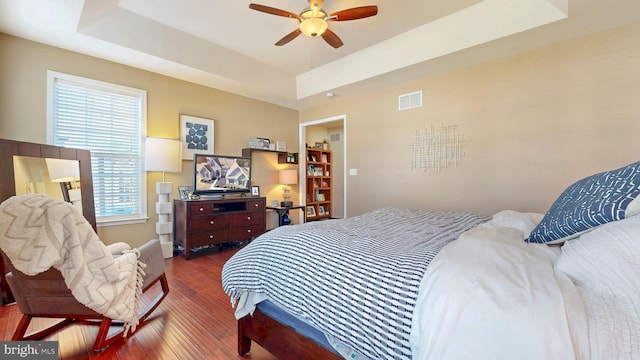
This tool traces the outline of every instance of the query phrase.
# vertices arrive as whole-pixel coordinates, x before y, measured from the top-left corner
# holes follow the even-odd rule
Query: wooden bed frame
[[[239,355],[246,355],[250,350],[252,340],[264,348],[275,356],[280,360],[298,359],[313,360],[342,360],[343,358],[320,345],[314,341],[298,333],[294,330],[256,309],[253,316],[248,315],[238,320],[238,351]]]

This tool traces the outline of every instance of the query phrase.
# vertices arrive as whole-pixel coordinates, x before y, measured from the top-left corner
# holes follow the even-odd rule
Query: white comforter
[[[459,239],[446,246],[432,261],[421,283],[417,304],[414,310],[411,338],[413,359],[589,359],[589,342],[585,309],[578,289],[568,277],[554,268],[561,250],[545,245],[524,243],[524,239],[540,220],[542,215],[504,211],[495,215],[492,220],[464,233]]]

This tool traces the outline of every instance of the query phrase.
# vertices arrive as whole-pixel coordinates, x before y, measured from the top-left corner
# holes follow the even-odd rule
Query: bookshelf
[[[332,182],[331,155],[331,151],[317,148],[307,148],[306,153],[306,205],[307,221],[326,219],[331,217],[332,207],[332,193],[331,188]]]

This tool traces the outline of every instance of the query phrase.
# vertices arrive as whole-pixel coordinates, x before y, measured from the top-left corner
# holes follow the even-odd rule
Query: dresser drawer
[[[191,240],[189,245],[192,249],[201,246],[223,243],[229,241],[229,228],[224,229],[214,230],[211,231],[195,232],[191,234]]]
[[[211,216],[199,218],[191,218],[191,230],[197,231],[202,230],[210,230],[214,229],[225,228],[229,226],[231,217],[228,215],[221,215],[217,216]]]
[[[221,212],[223,211],[218,205],[214,203],[202,202],[197,202],[199,203],[190,204],[189,209],[189,213],[193,216],[204,215],[208,215]]]
[[[265,210],[265,203],[264,199],[255,199],[251,200],[247,200],[247,206],[246,210],[249,211],[257,211],[264,212]]]
[[[232,226],[235,227],[242,226],[246,226],[260,224],[264,224],[265,220],[265,212],[248,212],[244,213],[232,214]]]
[[[265,224],[258,224],[256,225],[236,227],[232,227],[231,232],[231,238],[236,239],[246,239],[256,237],[265,232]]]

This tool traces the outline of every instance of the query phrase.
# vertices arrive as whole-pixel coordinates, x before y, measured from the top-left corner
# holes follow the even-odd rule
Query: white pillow
[[[567,241],[562,247],[562,253],[557,264],[558,269],[568,275],[581,290],[588,316],[590,344],[592,359],[640,359],[640,216],[634,216],[629,218],[604,224],[572,240]]]

